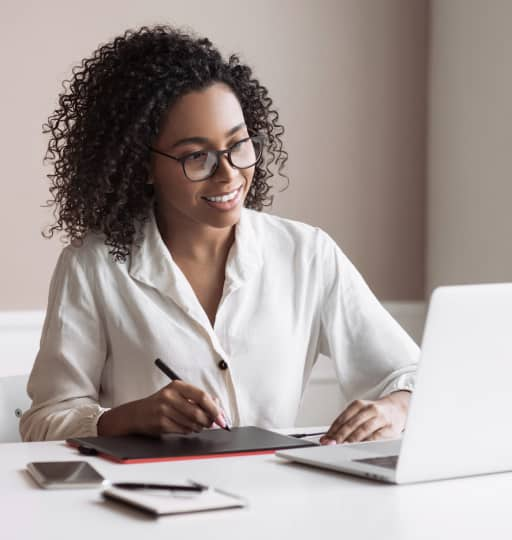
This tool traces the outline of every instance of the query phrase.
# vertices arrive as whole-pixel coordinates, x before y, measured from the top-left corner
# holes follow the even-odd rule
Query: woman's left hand
[[[375,401],[357,400],[351,403],[334,421],[326,434],[320,439],[320,443],[326,445],[347,442],[373,441],[383,439],[398,438],[405,426],[411,393],[407,391],[397,391]]]

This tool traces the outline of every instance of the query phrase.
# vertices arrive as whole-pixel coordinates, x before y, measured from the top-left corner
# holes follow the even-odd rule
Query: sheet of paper
[[[189,513],[232,508],[240,508],[247,505],[245,500],[237,496],[212,488],[199,493],[189,493],[176,491],[154,490],[144,489],[138,490],[122,489],[113,487],[109,487],[102,492],[104,497],[114,499],[158,515]]]

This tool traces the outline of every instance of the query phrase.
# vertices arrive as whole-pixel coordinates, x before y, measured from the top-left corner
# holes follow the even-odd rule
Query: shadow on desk
[[[285,461],[286,460],[275,457],[268,459],[274,463],[277,461],[281,466],[289,468],[289,470],[295,470],[302,475],[309,472],[312,475],[327,477],[331,478],[335,477],[339,477],[339,480],[350,484],[365,485],[384,489],[389,488],[392,484],[383,483],[368,479],[364,477],[322,468],[308,465],[296,462]]]
[[[91,501],[91,504],[100,509],[104,509],[110,512],[116,512],[119,516],[126,517],[133,519],[139,522],[153,522],[158,520],[159,516],[150,514],[139,510],[117,501],[104,499],[106,500],[99,500]],[[171,516],[175,518],[180,516]],[[97,495],[101,497],[101,494]]]

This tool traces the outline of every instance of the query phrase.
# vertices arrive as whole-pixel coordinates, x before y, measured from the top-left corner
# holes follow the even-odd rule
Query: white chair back
[[[0,311],[0,377],[15,375],[22,375],[30,372],[37,354],[43,325],[45,312],[42,310],[20,311]]]
[[[32,310],[30,311],[0,311],[0,442],[14,442],[22,440],[19,434],[19,419],[21,415],[31,404],[26,392],[28,374],[31,370],[38,351],[44,316],[44,310]]]
[[[17,442],[21,441],[21,437],[19,433],[19,420],[22,415],[30,406],[31,402],[26,392],[26,387],[28,379],[28,375],[19,375],[0,378],[0,443],[13,442]]]

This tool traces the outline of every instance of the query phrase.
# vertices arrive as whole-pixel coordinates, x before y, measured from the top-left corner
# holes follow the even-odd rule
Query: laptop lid
[[[396,473],[398,483],[457,477],[512,470],[512,436],[510,416],[512,390],[512,283],[441,287],[435,290],[431,299],[422,344],[422,351],[414,394],[411,403]]]

